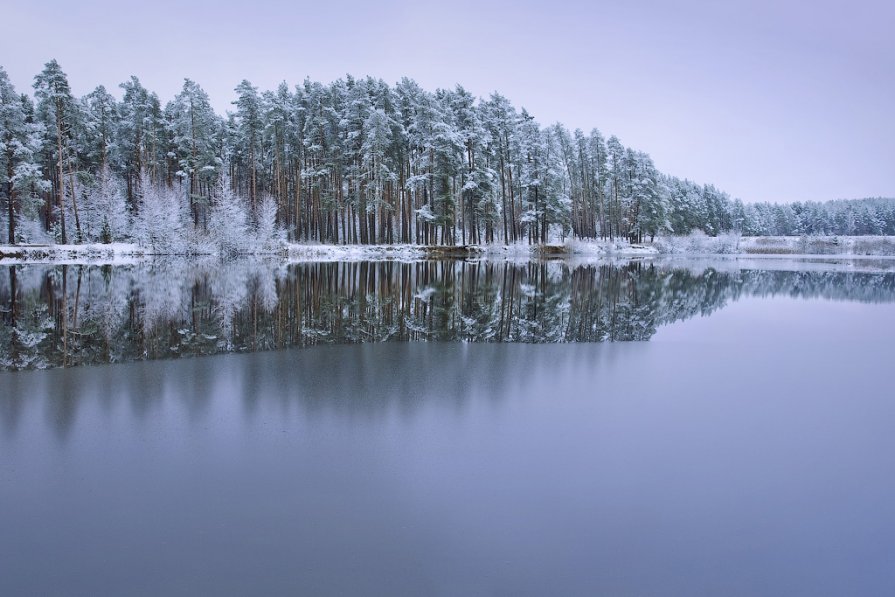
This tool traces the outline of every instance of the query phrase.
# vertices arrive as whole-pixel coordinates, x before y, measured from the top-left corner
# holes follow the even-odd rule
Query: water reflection
[[[652,262],[573,266],[558,262],[514,264],[510,263],[442,261],[409,263],[383,262],[282,264],[277,262],[171,262],[123,266],[9,266],[0,278],[0,302],[4,307],[0,338],[0,369],[28,369],[264,350],[324,344],[419,340],[540,343],[648,340],[660,325],[710,313],[745,295],[781,295],[872,302],[895,302],[894,272],[808,271],[776,271],[729,268],[694,269]]]
[[[752,311],[749,323],[765,332],[740,340],[728,333],[722,349],[714,342],[671,343],[483,344],[433,342],[346,345],[237,355],[7,374],[0,399],[0,483],[2,594],[103,594],[520,595],[720,595],[743,594],[830,595],[891,595],[895,581],[889,555],[895,533],[895,483],[890,476],[895,440],[890,428],[895,409],[883,375],[891,359],[892,307],[848,308],[848,334],[837,338],[822,325],[842,306],[814,300],[768,334],[766,312]]]

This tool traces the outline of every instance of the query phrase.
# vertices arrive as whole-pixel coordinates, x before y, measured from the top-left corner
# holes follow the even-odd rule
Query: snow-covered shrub
[[[661,254],[735,254],[740,252],[740,244],[741,234],[733,232],[710,237],[700,230],[695,230],[688,235],[684,236],[664,236],[656,239],[653,245]]]
[[[231,189],[229,179],[225,177],[221,183],[218,195],[214,200],[210,211],[208,228],[211,239],[215,244],[219,253],[226,256],[230,256],[245,253],[249,246],[249,226],[247,210],[243,200]]]
[[[286,233],[281,227],[277,225],[277,207],[275,199],[269,195],[265,195],[262,199],[256,211],[256,219],[254,241],[256,252],[275,252],[284,249],[286,240]]]
[[[138,244],[152,253],[163,254],[181,254],[189,252],[191,236],[188,232],[190,227],[188,209],[185,205],[180,193],[172,189],[152,185],[147,177],[144,177],[141,186],[142,194],[133,223],[133,236]]]
[[[130,219],[120,182],[112,173],[107,165],[100,173],[94,184],[89,187],[84,195],[80,210],[80,218],[85,241],[109,243],[126,239],[130,234]]]

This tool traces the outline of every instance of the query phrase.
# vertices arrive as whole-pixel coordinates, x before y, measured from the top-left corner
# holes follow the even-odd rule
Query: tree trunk
[[[58,113],[62,109],[57,107],[57,117],[56,121],[57,137],[57,152],[56,177],[58,181],[56,199],[56,204],[61,222],[61,238],[62,244],[67,244],[66,220],[63,207],[64,195],[63,151],[62,138],[62,127]]]
[[[14,173],[13,162],[8,149],[7,158],[7,175],[8,219],[8,242],[12,245],[16,243],[15,238],[15,209],[16,195],[14,186],[12,180]]]
[[[70,169],[69,176],[72,198],[72,204],[76,227],[76,237],[79,244],[83,242],[83,237],[80,224],[79,213],[76,200],[77,190],[75,183],[74,171]]]

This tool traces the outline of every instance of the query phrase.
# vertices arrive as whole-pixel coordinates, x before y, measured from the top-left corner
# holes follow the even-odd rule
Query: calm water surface
[[[750,268],[720,263],[585,267],[456,263],[255,265],[136,266],[131,268],[19,267],[0,284],[3,318],[0,355],[7,371],[0,373],[0,594],[143,595],[249,594],[382,595],[895,595],[895,396],[894,387],[895,273],[843,264],[789,264]]]

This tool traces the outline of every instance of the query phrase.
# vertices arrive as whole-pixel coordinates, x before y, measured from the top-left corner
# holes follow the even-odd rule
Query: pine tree
[[[210,197],[217,182],[222,164],[220,141],[222,134],[222,123],[212,110],[208,96],[202,88],[190,79],[185,79],[182,90],[166,108],[166,117],[170,126],[172,147],[178,168],[176,174],[182,181],[186,180],[186,191],[194,227],[207,225],[206,213]]]
[[[546,212],[544,204],[544,184],[546,173],[546,150],[539,126],[524,108],[521,112],[521,122],[519,126],[520,148],[522,161],[519,170],[519,182],[522,193],[523,212],[521,217],[522,231],[524,237],[527,231],[528,243],[539,242],[546,242]]]
[[[147,124],[150,118],[151,104],[151,94],[142,85],[136,76],[132,76],[130,80],[120,85],[124,92],[123,99],[118,106],[115,153],[116,166],[123,175],[126,185],[126,193],[128,204],[135,209],[138,203],[137,199],[141,192],[139,185],[146,167]]]
[[[4,211],[7,221],[7,242],[14,245],[18,240],[17,223],[21,216],[21,198],[30,196],[35,188],[40,188],[41,179],[39,166],[35,163],[35,153],[39,146],[38,139],[33,127],[27,123],[22,97],[17,94],[4,69],[0,66],[0,194],[6,207]]]
[[[634,232],[637,236],[636,240],[641,241],[644,234],[649,235],[651,241],[660,233],[668,229],[665,198],[660,189],[658,172],[649,156],[642,152],[636,152],[635,157],[635,177],[633,183],[633,193],[639,208],[636,219]]]
[[[247,173],[246,190],[249,200],[250,210],[254,211],[258,194],[258,172],[261,155],[261,143],[263,131],[262,110],[262,103],[257,88],[251,85],[248,80],[244,80],[236,87],[237,99],[233,102],[237,109],[235,116],[235,129],[234,142],[236,150],[235,155],[238,167],[244,168]]]
[[[87,168],[93,172],[100,173],[111,165],[111,150],[116,141],[116,129],[118,125],[118,107],[115,98],[102,86],[98,86],[95,90],[83,98],[81,111],[83,115],[81,130],[83,137],[81,141]]]
[[[508,99],[495,92],[482,107],[486,125],[489,131],[496,156],[496,165],[499,178],[501,211],[503,230],[503,238],[505,243],[516,242],[518,235],[513,166],[516,161],[518,141],[516,127],[519,120],[515,109]]]
[[[62,244],[68,243],[65,206],[64,201],[67,183],[76,225],[77,238],[81,241],[81,232],[76,197],[75,178],[76,156],[72,146],[73,132],[80,115],[66,76],[56,60],[52,60],[45,65],[44,70],[35,77],[34,88],[37,101],[37,118],[44,127],[44,144],[43,153],[46,159],[45,169],[51,173],[50,177],[54,191],[55,213],[46,219],[51,223],[58,217],[60,225],[59,231]]]
[[[280,84],[275,92],[265,92],[262,97],[263,113],[263,142],[270,150],[272,177],[268,190],[275,198],[277,224],[287,225],[289,217],[294,212],[289,209],[290,196],[288,190],[288,184],[293,162],[296,157],[295,152],[299,145],[295,136],[295,128],[292,109],[294,99],[285,82]]]

